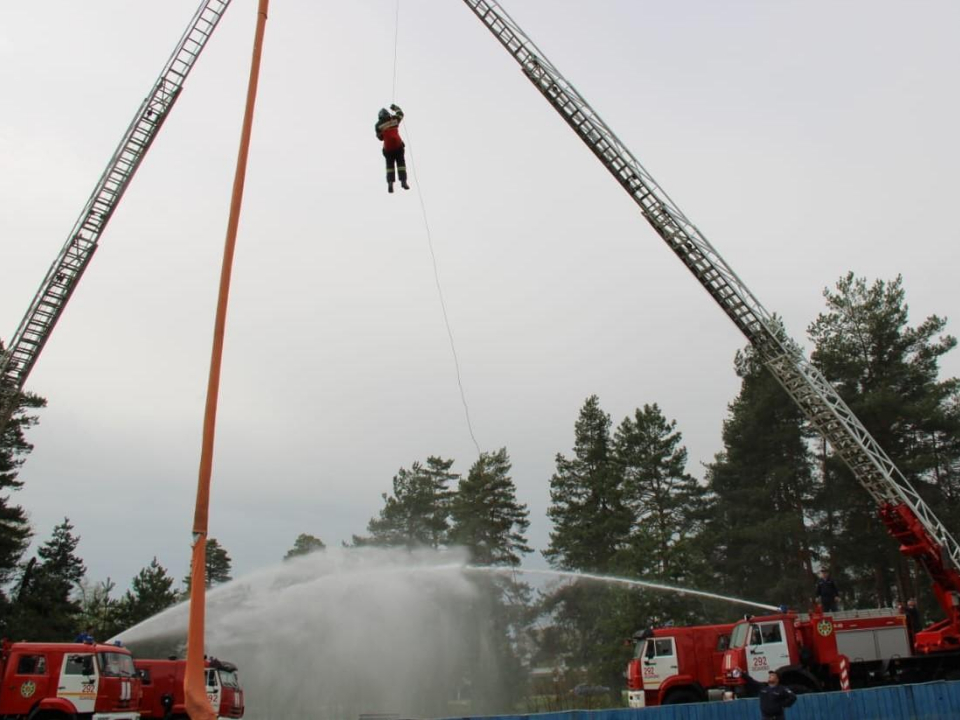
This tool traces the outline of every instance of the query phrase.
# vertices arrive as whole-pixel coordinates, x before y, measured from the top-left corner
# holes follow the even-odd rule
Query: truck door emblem
[[[818,632],[821,636],[826,637],[832,634],[833,630],[833,626],[831,621],[825,619],[818,622],[817,627]]]
[[[20,689],[20,693],[23,698],[29,698],[33,696],[36,690],[36,684],[32,681],[27,681],[22,684]]]

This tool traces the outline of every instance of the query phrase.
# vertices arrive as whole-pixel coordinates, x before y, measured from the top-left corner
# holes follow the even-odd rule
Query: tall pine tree
[[[205,584],[208,589],[231,580],[232,560],[224,547],[214,538],[210,538],[206,541],[205,556]],[[182,581],[185,594],[189,593],[191,586],[191,574],[188,573]]]
[[[687,450],[682,444],[682,435],[676,428],[676,421],[667,421],[657,403],[636,410],[633,419],[627,416],[617,429],[614,439],[614,453],[622,480],[624,503],[630,514],[632,527],[629,539],[628,569],[645,577],[651,576],[665,582],[678,582],[687,577],[694,561],[692,555],[692,539],[697,530],[694,517],[703,492],[693,477],[686,472]]]
[[[601,409],[598,396],[594,395],[585,401],[575,425],[574,455],[570,460],[559,453],[556,458],[556,471],[550,481],[551,504],[546,513],[553,523],[548,549],[543,553],[553,566],[563,569],[602,572],[612,569],[617,554],[623,547],[630,529],[630,518],[624,505],[618,469],[612,455],[609,415]]]
[[[465,478],[461,478],[451,505],[452,524],[450,534],[450,542],[469,548],[475,563],[485,565],[519,565],[523,554],[532,552],[524,536],[529,526],[528,509],[516,500],[516,487],[510,475],[511,463],[505,447],[494,453],[482,453]]]
[[[176,603],[179,598],[178,593],[173,589],[174,579],[158,561],[155,556],[149,565],[141,570],[132,580],[131,589],[126,592],[121,602],[121,615],[124,626],[129,628],[159,613]]]
[[[516,500],[516,488],[511,475],[511,463],[506,447],[492,453],[482,453],[459,484],[451,503],[450,543],[466,547],[471,553],[473,562],[480,565],[519,566],[523,555],[532,552],[525,535],[529,525],[527,508]],[[476,701],[496,697],[519,698],[523,691],[522,646],[533,618],[529,610],[530,588],[510,575],[472,575],[478,591],[471,617],[482,619],[481,624],[463,623],[466,646],[472,648],[468,669],[471,681],[471,694]],[[475,702],[471,709],[475,711],[494,710],[494,705]]]
[[[452,492],[447,486],[459,476],[451,471],[454,460],[445,460],[436,456],[429,456],[425,464],[414,462],[410,469],[401,468],[393,479],[393,494],[382,494],[384,505],[377,517],[370,520],[368,524],[369,537],[353,536],[353,545],[401,546],[412,547],[418,546],[439,547],[447,543]]]
[[[613,441],[614,455],[622,480],[624,503],[631,516],[631,529],[626,546],[618,557],[620,572],[631,577],[653,580],[678,587],[703,588],[707,582],[707,563],[699,537],[702,531],[705,489],[686,471],[687,453],[675,420],[668,421],[656,403],[636,410],[632,417],[626,417],[617,428]],[[692,624],[703,620],[704,607],[701,602],[673,593],[634,592],[629,599],[621,635],[628,638],[643,621],[646,625],[667,623]]]
[[[957,379],[939,380],[939,360],[956,346],[956,338],[944,334],[945,320],[934,315],[911,327],[901,276],[889,281],[876,280],[871,284],[851,272],[839,280],[834,290],[824,290],[827,308],[807,330],[817,347],[811,357],[882,448],[916,489],[931,503],[956,491],[955,477],[949,469],[958,463],[956,443],[949,440],[960,430],[956,409]],[[895,598],[914,594],[917,584],[916,571],[899,553],[895,542],[884,539],[886,532],[877,515],[875,504],[838,458],[823,452],[824,481],[820,500],[820,530],[831,562],[845,572],[848,599],[859,604],[891,604]]]
[[[294,546],[287,552],[283,559],[285,561],[295,557],[306,555],[319,550],[323,550],[326,547],[323,541],[319,538],[306,533],[301,533],[295,540]]]
[[[80,583],[86,574],[86,567],[76,551],[80,538],[73,535],[73,526],[66,517],[63,522],[54,528],[51,538],[38,549],[37,556],[23,566],[15,592],[15,603],[13,609],[13,636],[39,641],[70,641],[76,634],[82,608],[77,598]]]
[[[730,406],[722,434],[724,449],[708,468],[707,477],[713,503],[705,537],[712,547],[712,564],[723,592],[747,599],[802,608],[810,607],[814,577],[811,568],[811,538],[804,520],[814,491],[812,465],[802,412],[774,377],[759,361],[751,347],[736,355],[735,365],[741,384],[740,393]]]
[[[30,393],[24,393],[20,397],[14,413],[0,434],[0,609],[4,601],[3,589],[12,578],[25,551],[32,535],[26,512],[22,507],[13,503],[12,494],[24,485],[18,478],[18,472],[33,447],[25,438],[26,431],[37,424],[38,418],[31,411],[44,407],[47,401]],[[3,345],[0,341],[0,354],[3,354]]]

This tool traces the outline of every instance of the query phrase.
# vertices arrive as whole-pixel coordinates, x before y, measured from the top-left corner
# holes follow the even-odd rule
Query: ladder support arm
[[[138,109],[54,262],[50,267],[26,314],[0,358],[0,432],[15,412],[26,380],[98,246],[99,239],[123,195],[181,92],[183,83],[232,0],[203,0],[150,91]]]
[[[755,348],[762,360],[875,501],[882,515],[899,512],[895,508],[905,508],[917,520],[912,530],[924,537],[914,539],[913,552],[938,584],[945,583],[950,592],[960,592],[960,546],[819,370],[805,356],[799,345],[787,336],[782,326],[761,304],[711,244],[665,192],[574,87],[570,84],[495,0],[463,0],[519,65],[527,78],[562,117],[639,207],[643,216]],[[953,630],[960,633],[960,619],[954,606],[952,616],[958,618]]]

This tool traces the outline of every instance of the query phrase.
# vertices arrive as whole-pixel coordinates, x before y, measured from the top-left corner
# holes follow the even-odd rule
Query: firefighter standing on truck
[[[394,193],[393,186],[398,173],[402,189],[409,189],[405,164],[404,151],[405,146],[399,134],[399,125],[404,115],[402,109],[395,104],[391,104],[390,108],[396,114],[391,114],[385,107],[379,111],[377,123],[375,129],[377,138],[383,142],[383,154],[386,161],[386,176],[389,193]]]
[[[824,568],[820,570],[820,577],[817,582],[815,589],[815,599],[819,601],[823,612],[834,612],[838,609],[836,603],[839,591],[828,570]]]

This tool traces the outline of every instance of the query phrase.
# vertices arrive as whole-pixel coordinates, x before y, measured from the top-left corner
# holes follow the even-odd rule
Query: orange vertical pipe
[[[209,498],[216,419],[227,307],[235,246],[241,205],[259,74],[262,46],[269,0],[259,0],[258,13],[243,124],[234,181],[223,257],[206,401],[194,523],[193,528],[194,544],[192,554],[190,608],[187,642],[187,665],[184,685],[186,709],[191,720],[216,720],[217,714],[210,705],[205,689],[204,646],[206,540],[208,525]]]

